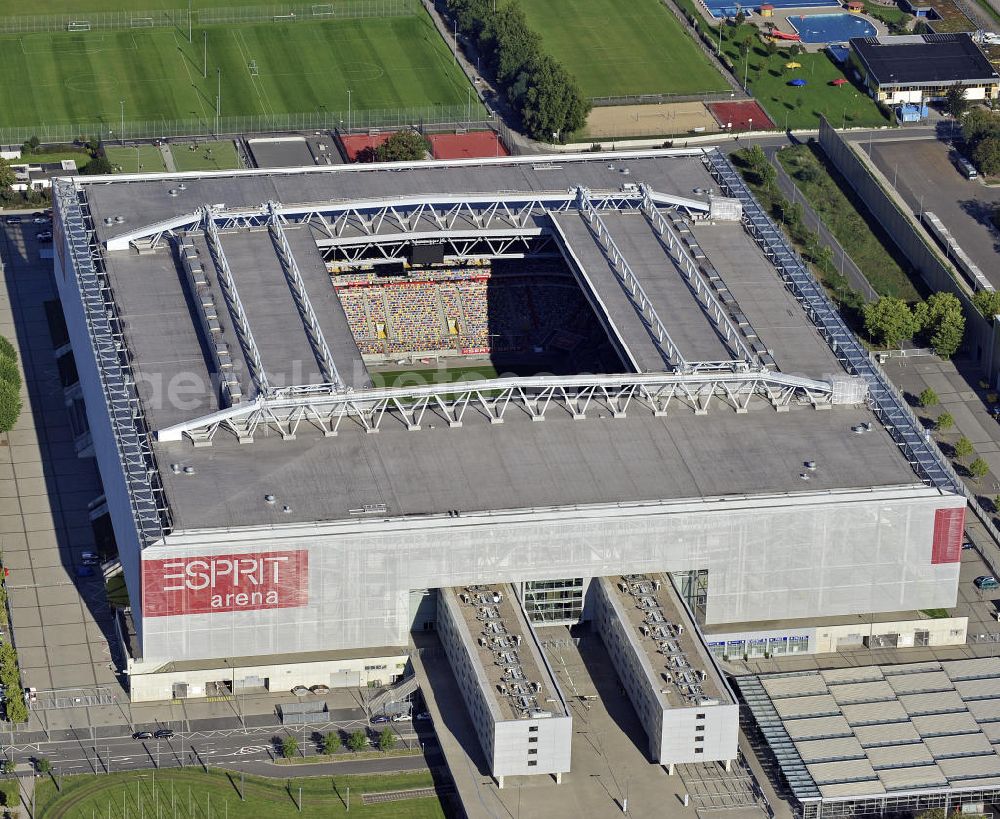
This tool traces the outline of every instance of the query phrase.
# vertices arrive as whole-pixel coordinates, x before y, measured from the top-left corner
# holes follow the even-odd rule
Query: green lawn
[[[903,299],[911,302],[919,299],[919,294],[902,266],[898,252],[887,237],[877,227],[876,221],[866,212],[862,213],[851,198],[847,196],[832,174],[832,170],[811,145],[799,145],[779,151],[778,157],[786,171],[795,179],[797,185],[830,230],[835,235],[878,293]]]
[[[192,171],[237,169],[243,167],[238,157],[234,143],[230,140],[188,143],[174,140],[171,144],[170,148],[174,163],[178,171]]]
[[[19,77],[17,82],[0,83],[0,126],[66,125],[101,122],[103,128],[116,132],[123,113],[128,121],[196,119],[208,125],[214,121],[217,89],[216,67],[221,68],[222,115],[260,115],[319,112],[347,112],[350,89],[352,110],[466,104],[468,83],[425,13],[407,17],[350,19],[289,25],[261,24],[208,27],[208,78],[203,78],[203,32],[196,29],[192,44],[171,28],[0,36],[0,76]],[[256,62],[257,76],[251,76],[250,62]]]
[[[164,163],[162,155],[158,147],[144,144],[134,147],[117,147],[109,145],[104,145],[104,151],[109,161],[117,172],[128,173],[149,173],[164,172],[168,169]]]
[[[466,364],[453,367],[416,367],[387,370],[371,374],[374,387],[406,387],[467,381],[495,379],[498,375],[497,371],[489,362],[474,365]]]
[[[86,12],[115,11],[141,11],[182,10],[187,13],[187,0],[33,0],[29,3],[24,0],[0,0],[0,17],[51,14],[72,14],[86,20]],[[194,0],[193,7],[194,12],[201,8],[219,8],[268,5],[255,0]]]
[[[577,78],[584,96],[595,97],[648,94],[688,94],[726,90],[729,86],[670,11],[657,0],[523,0],[522,4],[531,27],[541,35],[545,49]]]
[[[59,162],[65,160],[74,160],[78,169],[82,169],[88,165],[92,159],[91,154],[85,150],[77,150],[68,149],[62,150],[45,151],[23,155],[20,160],[11,160],[13,164],[23,163],[48,163]]]
[[[36,819],[92,819],[96,816],[124,819],[122,809],[123,799],[128,817],[178,816],[187,819],[259,819],[299,819],[304,816],[381,817],[387,819],[435,819],[445,816],[438,800],[433,797],[364,805],[361,794],[432,787],[430,772],[362,776],[314,777],[290,780],[286,791],[286,779],[273,780],[247,776],[245,783],[246,801],[241,801],[237,788],[240,784],[240,774],[213,770],[207,774],[197,768],[160,770],[155,775],[155,794],[153,788],[153,772],[63,777],[60,781],[62,790],[59,794],[48,776],[36,780]],[[302,789],[302,813],[296,806],[300,785]],[[349,814],[345,805],[348,786],[351,798]]]
[[[788,51],[780,49],[770,56],[756,37],[756,27],[745,24],[739,27],[726,25],[723,30],[723,52],[734,65],[737,78],[742,81],[746,64],[749,89],[779,128],[817,129],[821,113],[835,126],[880,126],[892,123],[880,111],[872,99],[852,83],[837,87],[829,84],[832,80],[845,77],[844,72],[824,53],[808,53],[792,56]],[[747,62],[740,48],[740,43],[749,37],[754,39]],[[806,79],[807,86],[799,87],[787,85],[794,78]],[[783,67],[790,61],[801,63],[801,68],[790,70]]]

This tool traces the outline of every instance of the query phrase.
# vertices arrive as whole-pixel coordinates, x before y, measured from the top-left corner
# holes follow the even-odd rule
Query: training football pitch
[[[669,10],[658,0],[524,0],[522,4],[532,29],[540,34],[547,51],[575,76],[585,97],[601,97],[646,94],[690,94],[728,90],[727,83]]]
[[[412,16],[218,26],[195,30],[190,45],[185,32],[170,28],[10,35],[0,36],[0,93],[0,127],[101,123],[102,138],[118,131],[123,114],[126,121],[200,120],[208,128],[214,121],[220,79],[222,116],[271,115],[309,113],[346,118],[349,106],[353,111],[467,105],[469,84],[426,14],[421,9]],[[205,31],[207,35],[207,78],[205,74]]]

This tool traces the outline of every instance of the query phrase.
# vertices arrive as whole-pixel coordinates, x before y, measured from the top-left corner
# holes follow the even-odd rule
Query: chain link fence
[[[595,97],[590,98],[591,104],[595,107],[605,107],[635,105],[645,105],[699,101],[730,101],[734,95],[729,91],[709,92],[690,94],[654,94]]]
[[[188,9],[165,9],[141,11],[128,10],[0,17],[0,34],[25,34],[30,33],[107,31],[152,28],[173,28],[187,35],[190,28],[225,24],[314,22],[333,19],[409,16],[416,14],[420,8],[418,0],[336,0],[336,2],[298,5],[275,5],[194,9],[191,13]]]
[[[87,139],[96,139],[111,143],[121,141],[209,136],[235,136],[251,134],[339,129],[345,132],[363,132],[378,128],[398,128],[412,126],[420,130],[485,129],[495,125],[495,121],[479,103],[466,104],[301,113],[278,115],[254,115],[176,120],[154,120],[124,121],[124,131],[120,122],[107,120],[79,123],[0,128],[0,145],[20,145],[34,136],[42,143],[66,143]]]

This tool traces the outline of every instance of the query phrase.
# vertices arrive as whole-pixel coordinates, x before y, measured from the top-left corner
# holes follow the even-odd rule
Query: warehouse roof
[[[1000,733],[995,722],[975,718],[985,700],[964,701],[959,689],[970,690],[962,680],[993,681],[1000,675],[1000,657],[976,660],[816,671],[738,677],[734,680],[799,799],[841,800],[928,789],[945,791],[996,787],[1000,771]],[[843,690],[855,691],[866,686],[874,700],[863,705],[845,705],[831,715],[831,702],[844,702]],[[862,683],[852,681],[862,674],[870,681]],[[991,702],[1000,706],[1000,690]],[[880,724],[869,724],[875,715],[880,716]],[[976,696],[985,696],[983,689],[975,689]],[[898,693],[931,690],[935,693]],[[811,715],[815,713],[825,714],[820,720]]]
[[[934,34],[860,38],[851,39],[850,44],[868,73],[879,86],[906,85],[944,85],[959,82],[1000,82],[1000,76],[985,55],[967,34]]]

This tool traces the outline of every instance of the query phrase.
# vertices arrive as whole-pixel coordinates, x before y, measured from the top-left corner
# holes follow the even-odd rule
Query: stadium
[[[494,774],[567,771],[568,710],[531,633],[534,623],[595,620],[645,723],[708,707],[713,758],[735,758],[735,705],[695,625],[947,607],[955,604],[965,501],[906,407],[720,152],[713,148],[292,169],[67,179],[55,182],[55,268],[80,383],[67,398],[80,422],[78,449],[97,458],[131,607],[119,620],[133,700],[158,700],[247,690],[385,684],[405,673],[411,631],[439,630],[484,745],[501,742],[500,723],[541,733],[554,747],[540,768],[507,767],[497,751]],[[653,760],[683,761],[689,751],[668,746],[668,730],[648,726]],[[672,700],[650,664],[656,653],[673,655],[678,689]],[[480,648],[496,638],[509,673],[491,684]]]

